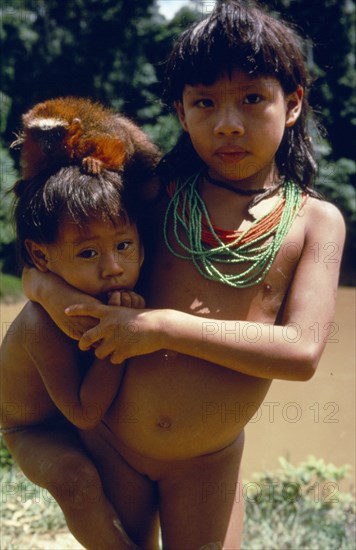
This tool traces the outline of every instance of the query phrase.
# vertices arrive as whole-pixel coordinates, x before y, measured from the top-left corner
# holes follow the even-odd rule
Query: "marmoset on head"
[[[12,143],[11,147],[21,146],[20,162],[22,171],[22,179],[27,180],[36,177],[43,172],[53,172],[66,165],[77,164],[88,174],[99,174],[103,169],[125,173],[131,178],[146,180],[151,176],[158,163],[160,156],[158,149],[149,139],[143,131],[127,118],[89,99],[72,97],[63,97],[42,102],[36,105],[22,117],[23,128],[17,139]]]

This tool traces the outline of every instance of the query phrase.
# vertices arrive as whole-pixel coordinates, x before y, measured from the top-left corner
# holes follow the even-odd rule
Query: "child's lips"
[[[221,148],[216,150],[215,155],[220,159],[225,162],[230,163],[236,163],[241,161],[248,155],[248,151],[237,149]]]

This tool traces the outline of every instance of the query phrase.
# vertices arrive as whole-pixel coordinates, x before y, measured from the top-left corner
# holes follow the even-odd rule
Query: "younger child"
[[[311,186],[316,167],[308,128],[307,75],[298,38],[286,24],[271,17],[250,2],[231,0],[217,3],[212,15],[185,31],[177,41],[167,65],[167,89],[186,135],[162,165],[162,184],[166,190],[153,211],[152,226],[156,232],[156,249],[152,258],[145,296],[150,309],[140,311],[80,301],[68,286],[46,274],[28,273],[26,283],[28,294],[51,312],[56,323],[65,331],[64,302],[71,317],[87,315],[101,322],[84,334],[79,344],[82,350],[94,345],[97,358],[110,357],[114,364],[130,357],[119,395],[96,428],[81,435],[97,466],[104,486],[129,536],[143,548],[157,549],[157,519],[159,514],[163,545],[168,550],[239,549],[241,540],[243,507],[239,471],[243,447],[244,427],[263,401],[273,379],[308,380],[314,373],[325,344],[325,338],[315,341],[312,328],[316,321],[326,333],[333,316],[344,233],[343,219],[335,207],[318,199]],[[127,326],[135,326],[136,342],[117,337]]]
[[[50,492],[61,506],[70,529],[76,538],[88,549],[131,548],[113,508],[104,494],[98,473],[83,449],[71,423],[83,430],[91,429],[98,424],[118,392],[124,368],[123,364],[113,366],[107,361],[94,360],[91,354],[79,354],[74,341],[63,334],[39,305],[28,302],[10,327],[1,348],[1,423],[4,439],[15,460],[27,477]],[[133,291],[138,279],[143,259],[143,251],[135,221],[135,212],[128,199],[123,207],[123,189],[122,178],[118,173],[104,171],[101,175],[94,176],[83,174],[77,166],[68,166],[49,176],[38,177],[28,181],[21,180],[15,185],[16,203],[15,215],[19,245],[25,262],[43,272],[51,272],[82,292],[107,303],[137,308],[144,307],[144,299]]]

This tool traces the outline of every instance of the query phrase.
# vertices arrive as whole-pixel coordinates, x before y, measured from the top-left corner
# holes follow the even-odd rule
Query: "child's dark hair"
[[[227,0],[218,3],[209,17],[193,25],[179,37],[167,62],[166,69],[165,93],[167,102],[181,101],[184,88],[186,84],[194,85],[199,84],[211,85],[220,77],[226,74],[230,75],[234,69],[240,69],[252,76],[269,76],[278,79],[285,94],[290,94],[300,86],[304,88],[304,95],[301,113],[295,125],[286,129],[282,142],[276,155],[276,162],[281,175],[297,183],[304,189],[313,192],[311,188],[316,171],[316,164],[312,145],[308,130],[308,116],[310,111],[307,95],[310,80],[301,51],[301,42],[298,36],[287,24],[268,15],[255,2],[239,0]],[[172,152],[168,154],[162,163],[162,169],[172,167],[172,175],[185,177],[204,168],[202,162],[194,151],[188,135],[183,134]]]
[[[125,222],[130,221],[135,222],[137,214],[133,198],[126,195],[121,175],[115,172],[103,171],[97,175],[89,175],[82,173],[79,166],[67,166],[52,174],[44,174],[30,180],[18,180],[13,189],[15,194],[14,217],[16,228],[19,262],[32,265],[32,261],[27,252],[24,240],[29,239],[39,243],[54,243],[58,237],[59,228],[63,218],[67,217],[83,229],[93,218],[107,220],[114,224],[120,219]]]

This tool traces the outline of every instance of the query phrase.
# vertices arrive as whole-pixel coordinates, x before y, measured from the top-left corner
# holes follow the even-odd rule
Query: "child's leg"
[[[82,432],[82,438],[98,469],[105,493],[109,498],[116,510],[126,532],[134,543],[142,550],[159,550],[158,492],[157,483],[153,481],[146,475],[141,473],[129,465],[106,436],[106,428],[102,425],[93,430]]]
[[[55,425],[51,427],[34,427],[24,431],[5,436],[5,441],[15,461],[27,477],[33,482],[49,491],[58,503],[64,514],[68,527],[72,533],[85,548],[99,550],[126,550],[134,548],[123,531],[115,510],[104,493],[99,475],[96,468],[85,452],[74,430],[70,425],[59,427]]]
[[[239,550],[241,544],[243,521],[243,503],[242,490],[239,473],[241,459],[243,448],[243,432],[233,444],[219,452],[174,464],[170,473],[166,472],[162,477],[159,483],[160,497],[160,511],[163,547],[172,550],[193,549],[198,550]]]

